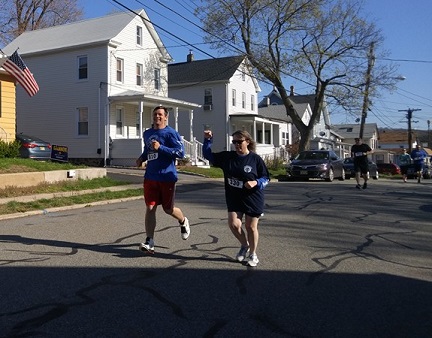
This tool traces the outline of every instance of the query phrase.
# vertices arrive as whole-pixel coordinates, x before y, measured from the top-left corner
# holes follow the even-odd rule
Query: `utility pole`
[[[374,51],[374,42],[372,42],[370,46],[370,49],[368,55],[368,66],[366,74],[366,78],[364,94],[364,98],[362,110],[361,122],[360,127],[359,138],[363,139],[364,128],[366,120],[369,103],[369,90],[371,79],[371,75],[372,69],[374,65],[375,60]]]
[[[398,110],[401,111],[407,112],[408,126],[408,143],[409,153],[411,153],[412,149],[412,129],[411,125],[412,113],[415,111],[421,111],[421,109],[412,109],[408,108],[407,110]]]
[[[430,148],[430,120],[427,120],[428,128],[428,148]]]

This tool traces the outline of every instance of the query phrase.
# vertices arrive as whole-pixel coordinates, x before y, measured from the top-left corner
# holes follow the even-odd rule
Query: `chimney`
[[[193,61],[194,60],[194,56],[192,52],[192,50],[190,50],[188,55],[187,56],[187,62],[189,63]]]
[[[290,96],[294,96],[294,87],[292,84],[290,87]]]
[[[269,106],[270,104],[270,97],[268,96],[266,96],[266,106]]]

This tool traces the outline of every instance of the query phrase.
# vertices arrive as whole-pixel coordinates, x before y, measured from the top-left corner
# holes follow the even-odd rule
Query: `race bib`
[[[355,157],[361,156],[365,156],[363,154],[363,152],[357,152],[353,155],[355,155]]]
[[[237,179],[233,178],[228,178],[227,181],[228,179],[228,183],[231,187],[238,188],[243,188],[243,182]]]
[[[158,157],[158,153],[148,153],[147,160],[149,161],[156,160]]]

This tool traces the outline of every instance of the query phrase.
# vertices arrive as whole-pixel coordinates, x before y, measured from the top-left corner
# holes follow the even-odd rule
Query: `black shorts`
[[[359,172],[363,174],[367,174],[369,170],[368,162],[366,161],[357,161],[359,162],[354,161],[354,170],[355,172]]]
[[[409,165],[400,165],[401,174],[404,175],[406,175],[408,170]]]

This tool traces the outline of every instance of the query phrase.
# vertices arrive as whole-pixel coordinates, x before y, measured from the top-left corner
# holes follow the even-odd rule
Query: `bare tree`
[[[318,121],[327,96],[337,101],[339,105],[347,109],[355,107],[360,111],[362,93],[367,62],[367,52],[372,41],[377,47],[382,41],[381,33],[361,15],[361,2],[344,0],[202,0],[203,4],[197,11],[207,32],[206,40],[213,43],[214,48],[227,49],[227,43],[246,55],[261,77],[272,83],[281,96],[287,112],[301,136],[299,150],[309,149],[314,124]],[[315,102],[310,120],[305,123],[290,101],[288,92],[283,82],[289,76],[303,79],[314,88]],[[391,70],[384,67],[377,71],[381,79],[390,77]]]
[[[83,17],[83,10],[78,5],[76,0],[0,0],[0,8],[3,8],[0,12],[0,45],[5,45],[21,34],[26,31],[54,26],[76,21]]]

